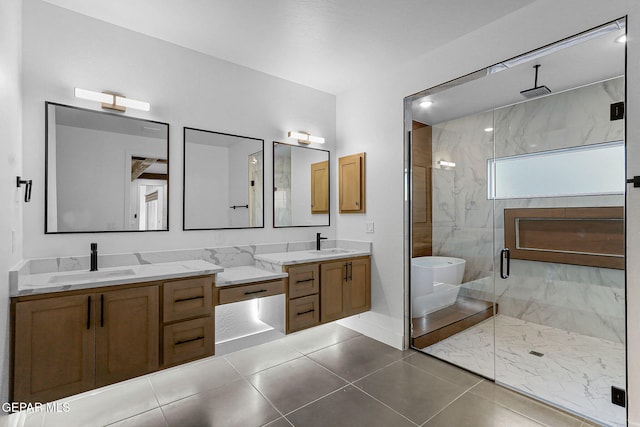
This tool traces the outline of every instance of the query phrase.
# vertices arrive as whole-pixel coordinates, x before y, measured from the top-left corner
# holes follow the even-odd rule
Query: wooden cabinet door
[[[329,162],[327,161],[311,164],[311,214],[324,214],[328,213],[329,207],[328,187],[329,181]]]
[[[347,316],[363,312],[369,310],[371,305],[370,284],[370,259],[356,259],[348,262],[348,279],[346,288],[348,292],[348,304],[346,308],[346,314]]]
[[[91,294],[78,295],[20,302],[15,303],[14,391],[12,400],[23,402],[43,402],[50,401],[89,390],[94,387],[94,355],[95,331],[94,327],[95,295]]]
[[[339,319],[345,316],[346,308],[345,302],[346,292],[345,282],[346,268],[346,263],[343,261],[327,263],[321,264],[321,287],[320,291],[321,301],[320,305],[321,313],[321,323],[328,322]]]
[[[365,213],[365,190],[364,153],[361,153],[339,158],[339,213]]]
[[[157,370],[159,365],[159,286],[145,286],[143,287],[97,293],[96,342],[96,387],[102,386]]]

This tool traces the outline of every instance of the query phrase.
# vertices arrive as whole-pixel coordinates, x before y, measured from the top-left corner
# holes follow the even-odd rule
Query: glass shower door
[[[497,314],[495,321],[495,378],[496,382],[606,425],[625,425],[626,409],[611,403],[612,387],[625,388],[625,364],[624,181],[624,120],[612,120],[603,108],[624,99],[624,76],[613,79],[494,110],[495,157],[488,162],[489,198],[494,201],[495,283]]]

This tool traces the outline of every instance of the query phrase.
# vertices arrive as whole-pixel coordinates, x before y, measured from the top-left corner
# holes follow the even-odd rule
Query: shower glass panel
[[[624,77],[615,78],[495,110],[494,136],[495,140],[494,182],[496,265],[503,265],[502,271],[496,271],[496,302],[500,310],[495,319],[495,378],[497,382],[562,407],[606,425],[625,425],[625,408],[611,404],[611,386],[625,389],[624,224],[624,143],[624,120],[611,120],[607,106],[625,99]],[[502,160],[547,159],[535,187],[527,184],[534,166],[522,164],[506,173],[496,171]],[[530,190],[518,191],[513,184],[518,182]],[[558,106],[562,106],[563,115],[557,116]]]
[[[612,388],[624,391],[626,385],[625,334],[625,122],[623,113],[625,98],[625,46],[616,40],[625,34],[626,20],[621,19],[405,98],[407,141],[407,241],[411,347],[488,378],[497,383],[607,426],[626,426],[625,406],[612,403]],[[532,92],[529,88],[534,71],[547,90]]]

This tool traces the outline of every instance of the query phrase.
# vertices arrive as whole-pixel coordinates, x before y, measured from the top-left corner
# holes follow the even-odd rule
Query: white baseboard
[[[368,321],[366,315],[356,315],[344,319],[338,320],[337,323],[378,341],[382,342],[392,347],[403,350],[403,345],[404,339],[403,335],[389,329],[380,326],[379,324]]]

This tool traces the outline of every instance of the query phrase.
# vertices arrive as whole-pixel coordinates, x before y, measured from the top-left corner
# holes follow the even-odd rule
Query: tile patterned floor
[[[490,319],[463,332],[424,349],[425,352],[494,379],[494,362],[496,381],[579,414],[608,426],[626,426],[626,410],[611,403],[611,385],[625,389],[625,345],[500,315]],[[542,357],[531,355],[530,350],[542,353]],[[495,359],[494,354],[494,326],[495,330]]]
[[[399,351],[336,324],[328,324],[265,344],[222,356],[210,358],[114,385],[68,399],[71,411],[67,413],[43,413],[0,418],[0,425],[46,426],[125,426],[238,427],[345,426],[399,427],[406,426],[472,426],[476,427],[503,426],[561,426],[586,427],[592,424],[498,386],[468,372],[415,351]]]

